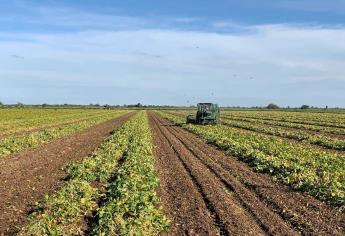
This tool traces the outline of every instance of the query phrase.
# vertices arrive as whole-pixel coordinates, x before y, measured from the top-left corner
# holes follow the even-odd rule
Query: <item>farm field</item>
[[[54,139],[62,137],[66,135],[75,133],[81,130],[95,125],[119,116],[127,112],[123,110],[110,111],[98,109],[46,109],[42,110],[38,109],[26,109],[0,109],[0,158],[7,155],[19,152],[26,148],[31,148],[50,141]]]
[[[0,189],[0,236],[259,236],[345,236],[345,72],[343,68],[345,57],[345,28],[344,19],[345,1],[278,0],[258,1],[162,1],[100,0],[96,1],[38,0],[0,1]]]
[[[329,113],[269,111],[221,111],[221,124],[204,126],[185,123],[186,115],[194,111],[186,110],[133,111],[125,110],[71,110],[61,111],[61,117],[55,117],[53,110],[32,111],[0,110],[0,125],[4,131],[2,141],[11,138],[15,139],[42,132],[49,133],[66,126],[68,131],[33,145],[26,145],[24,140],[15,151],[4,154],[0,160],[0,181],[3,185],[0,190],[0,235],[207,235],[345,235],[345,136],[341,133],[345,126],[345,114]],[[9,119],[20,125],[11,127]]]

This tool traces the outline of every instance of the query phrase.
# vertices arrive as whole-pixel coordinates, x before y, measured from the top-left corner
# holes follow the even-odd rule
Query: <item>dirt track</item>
[[[168,235],[215,235],[217,232],[222,235],[344,235],[345,221],[344,214],[305,194],[291,190],[287,187],[273,181],[270,176],[254,172],[245,164],[207,144],[192,134],[160,118],[157,114],[150,112],[149,117],[154,139],[155,148],[156,166],[160,180],[160,186],[158,192],[162,203],[169,217],[173,220],[172,230]]]
[[[0,181],[1,185],[0,192],[0,235],[9,235],[14,234],[17,230],[26,220],[27,213],[33,206],[38,201],[47,193],[51,193],[60,187],[65,176],[65,172],[63,169],[69,162],[80,160],[93,152],[111,132],[114,128],[118,127],[130,117],[134,113],[130,113],[117,118],[92,127],[73,135],[67,136],[50,142],[32,150],[28,150],[15,155],[8,156],[0,160]]]

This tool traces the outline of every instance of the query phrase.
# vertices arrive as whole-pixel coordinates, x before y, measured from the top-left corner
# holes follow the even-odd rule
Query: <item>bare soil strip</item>
[[[151,115],[149,116],[149,120],[153,135],[154,143],[155,166],[160,180],[160,185],[158,191],[158,193],[160,200],[164,205],[164,209],[173,223],[172,227],[168,235],[217,235],[219,231],[219,227],[217,224],[214,213],[207,202],[204,199],[197,186],[194,185],[193,181],[176,155],[175,151],[171,147],[169,143],[161,132],[156,122]]]
[[[287,187],[273,181],[270,176],[254,172],[249,166],[233,157],[225,155],[222,151],[218,150],[213,146],[205,143],[193,134],[164,120],[154,113],[149,113],[150,122],[153,132],[156,148],[155,154],[157,161],[157,168],[161,183],[159,193],[163,204],[169,216],[173,216],[173,230],[172,235],[188,234],[187,229],[197,230],[197,221],[206,222],[201,216],[211,215],[213,222],[209,226],[217,227],[219,232],[224,235],[232,234],[237,235],[345,235],[345,218],[344,214],[305,194],[291,190]],[[196,214],[189,211],[184,212],[181,206],[194,195],[205,202],[195,202],[193,207],[202,211],[191,220],[188,214]],[[188,194],[178,195],[188,189]],[[207,207],[195,207],[196,203]],[[176,162],[175,166],[171,166],[170,162]],[[192,182],[191,186],[186,184]]]
[[[69,162],[80,160],[93,152],[112,131],[121,125],[135,113],[129,113],[120,117],[86,129],[76,134],[67,136],[50,142],[32,150],[27,150],[18,154],[7,156],[0,160],[0,181],[1,185],[0,192],[0,235],[12,235],[25,223],[28,211],[30,211],[37,201],[41,200],[45,194],[51,193],[57,190],[61,186],[66,175],[64,169]]]

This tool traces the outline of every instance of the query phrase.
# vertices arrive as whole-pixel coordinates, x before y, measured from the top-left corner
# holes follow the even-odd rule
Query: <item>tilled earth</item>
[[[68,163],[80,160],[93,152],[113,130],[121,125],[133,115],[133,113],[129,113],[122,116],[84,130],[76,134],[67,136],[50,142],[34,149],[24,151],[18,154],[5,157],[0,160],[0,181],[1,185],[0,192],[0,235],[10,235],[15,234],[18,230],[26,221],[28,211],[30,211],[37,201],[41,200],[45,194],[49,194],[60,188],[66,174],[64,170]]]
[[[189,132],[161,118],[155,112],[149,112],[149,119],[155,146],[156,167],[160,181],[158,192],[161,202],[167,214],[172,220],[172,229],[167,235],[298,235],[345,235],[345,215],[335,208],[330,207],[312,197],[300,192],[294,191],[283,185],[273,181],[269,175],[254,172],[249,166],[233,157],[226,155],[215,147],[206,143]]]

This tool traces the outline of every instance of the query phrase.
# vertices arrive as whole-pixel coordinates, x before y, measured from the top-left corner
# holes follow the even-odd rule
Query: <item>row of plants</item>
[[[24,108],[26,109],[18,108],[2,108],[0,114],[0,123],[7,120],[17,120],[32,119],[36,119],[40,117],[50,116],[53,114],[57,114],[64,115],[73,114],[78,112],[77,109],[61,109],[33,108]]]
[[[227,111],[222,113],[225,114],[238,117],[249,118],[259,119],[266,120],[271,120],[285,122],[301,124],[314,125],[330,127],[341,128],[345,128],[345,114],[321,113],[311,113],[307,112],[303,113],[293,112],[280,112],[276,111],[272,112],[262,111]]]
[[[124,111],[116,111],[118,112],[105,114],[101,116],[91,117],[89,119],[59,127],[49,128],[39,131],[26,134],[19,136],[5,138],[0,140],[0,157],[19,152],[27,148],[32,148],[36,147],[41,144],[45,143],[57,138],[63,137],[63,136],[76,133],[84,129],[98,124],[111,119],[115,118],[124,114]]]
[[[345,113],[338,114],[334,113],[326,113],[302,112],[280,111],[250,111],[226,110],[222,110],[221,113],[222,116],[229,116],[239,118],[245,118],[258,120],[275,121],[280,121],[281,123],[288,122],[302,125],[327,126],[336,128],[338,127],[345,126]],[[189,110],[170,110],[167,112],[172,112],[184,114],[195,113],[196,110],[192,110],[188,109]]]
[[[338,150],[345,150],[345,139],[333,138],[325,135],[308,133],[308,132],[300,130],[289,130],[282,128],[269,126],[256,123],[253,123],[245,121],[240,121],[230,118],[223,118],[222,123],[230,126],[239,128],[272,135],[293,139],[298,141],[302,141],[306,143],[318,145],[326,148]]]
[[[306,124],[294,123],[283,121],[270,120],[266,119],[254,118],[241,117],[229,115],[223,115],[222,118],[230,118],[234,120],[250,122],[258,123],[262,124],[271,125],[290,128],[306,130],[317,132],[333,134],[345,135],[345,128],[339,128],[322,126],[312,125]]]
[[[158,201],[155,189],[158,187],[158,180],[154,168],[153,148],[150,130],[148,124],[147,116],[142,115],[139,119],[135,134],[130,140],[131,145],[124,156],[124,162],[116,172],[116,179],[109,186],[105,204],[98,210],[96,225],[93,232],[98,235],[154,235],[167,230],[169,226],[169,222],[166,217],[162,214],[162,209],[156,206]]]
[[[71,164],[67,169],[68,181],[64,187],[55,194],[48,196],[38,205],[37,210],[30,216],[29,223],[21,230],[20,235],[80,235],[84,234],[95,235],[155,235],[168,229],[169,223],[162,210],[157,203],[156,189],[158,182],[154,168],[151,139],[147,118],[144,112],[140,112],[119,128],[89,157],[85,158],[83,162]]]
[[[51,109],[47,111],[45,110],[36,109],[37,113],[34,118],[27,118],[27,116],[30,117],[31,113],[30,108],[28,112],[26,109],[17,109],[17,117],[9,117],[5,120],[0,120],[0,135],[8,135],[25,131],[30,131],[28,130],[43,128],[54,125],[61,125],[67,123],[76,122],[83,119],[88,118],[99,116],[111,113],[116,113],[117,111],[100,110],[84,109],[76,109],[72,110],[66,109]],[[1,111],[2,113],[6,113],[6,111]],[[12,113],[14,111],[10,110]],[[10,115],[14,115],[10,113]]]
[[[285,121],[280,121],[268,118],[249,117],[234,115],[235,112],[227,112],[221,114],[221,118],[224,120],[228,120],[248,122],[265,125],[270,125],[296,129],[301,129],[301,131],[296,131],[296,132],[307,135],[307,131],[318,132],[323,133],[319,135],[321,136],[327,136],[327,134],[345,135],[345,128],[339,128],[322,126],[305,124],[297,123],[293,123]],[[177,111],[166,111],[169,113],[181,116],[185,116],[191,113],[191,111],[179,110]],[[320,143],[325,143],[325,147],[330,148],[336,147],[332,143],[331,145],[332,140],[328,140]],[[340,143],[335,145],[339,148],[336,148],[342,150],[342,141]],[[320,138],[316,138],[318,139],[311,142],[315,144],[320,144],[316,141]],[[288,135],[292,138],[297,138],[293,135]],[[304,135],[297,135],[303,139],[307,139],[300,136]],[[336,142],[340,139],[335,138]],[[326,137],[322,140],[329,139]],[[302,131],[305,130],[305,132]]]
[[[342,206],[345,202],[345,156],[335,153],[322,151],[322,150],[301,144],[288,142],[276,137],[238,129],[222,125],[204,126],[185,124],[183,117],[161,112],[161,116],[195,133],[209,142],[214,144],[226,151],[227,153],[236,157],[243,161],[250,163],[257,171],[262,172],[269,173],[279,180],[296,189],[304,191],[317,198],[331,204]]]

